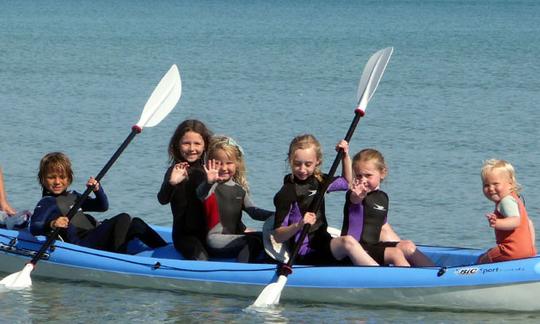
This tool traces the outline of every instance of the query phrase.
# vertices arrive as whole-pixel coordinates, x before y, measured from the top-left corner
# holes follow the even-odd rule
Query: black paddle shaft
[[[331,167],[326,180],[323,185],[318,188],[315,198],[310,206],[309,210],[316,213],[320,208],[325,194],[327,190],[330,185],[344,153],[342,149],[340,149]],[[285,271],[290,273],[290,270],[296,258],[300,248],[311,226],[310,224],[305,224],[302,229],[302,232],[286,265],[287,270]],[[355,130],[360,118],[364,116],[364,112],[360,109],[355,109],[355,116],[350,126],[344,139],[345,141],[349,142]]]
[[[130,133],[121,145],[95,178],[98,183],[101,180],[132,140],[138,134],[142,131],[142,128],[134,124]],[[57,227],[49,236],[38,252],[37,252],[29,263],[35,265],[41,258],[45,252],[51,245],[56,239],[58,235],[61,228]],[[69,219],[71,219],[79,209],[83,203],[88,197],[94,188],[94,186],[89,186],[81,196],[77,199],[75,203],[70,209],[66,217]]]

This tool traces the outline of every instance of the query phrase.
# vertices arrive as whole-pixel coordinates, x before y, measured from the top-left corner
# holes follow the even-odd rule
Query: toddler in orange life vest
[[[506,161],[502,160],[491,159],[484,162],[481,172],[484,194],[487,198],[495,203],[495,211],[486,215],[490,227],[494,228],[497,245],[486,252],[479,257],[478,263],[484,263],[504,261],[535,256],[536,255],[535,240],[535,234],[533,225],[527,214],[524,204],[519,195],[520,187],[516,180],[515,171],[512,165]]]

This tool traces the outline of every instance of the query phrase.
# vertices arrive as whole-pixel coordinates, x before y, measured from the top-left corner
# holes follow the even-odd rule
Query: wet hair
[[[352,160],[353,170],[354,166],[362,162],[373,161],[375,165],[379,172],[384,173],[388,173],[388,168],[384,158],[382,154],[378,150],[370,148],[362,150],[354,155]]]
[[[249,185],[247,179],[247,172],[245,163],[244,158],[244,153],[242,148],[233,139],[227,136],[218,135],[211,138],[210,143],[208,147],[208,159],[214,159],[218,150],[223,150],[226,156],[230,159],[234,161],[236,166],[236,171],[233,177],[233,181],[240,185],[246,192],[249,192]]]
[[[209,146],[210,139],[212,136],[212,132],[208,129],[204,123],[198,120],[193,119],[189,119],[185,120],[178,125],[174,133],[169,142],[168,149],[169,161],[172,163],[176,163],[184,160],[181,154],[180,145],[180,141],[184,135],[188,132],[193,132],[198,134],[202,136],[204,144],[203,156]]]
[[[293,157],[296,150],[301,149],[306,149],[313,148],[315,152],[318,163],[315,168],[314,175],[316,179],[322,182],[323,181],[322,174],[320,167],[323,161],[323,154],[321,146],[319,142],[314,135],[308,134],[303,134],[295,137],[290,143],[288,152],[287,156],[287,160],[291,168],[293,167]],[[293,179],[293,175],[291,175],[291,180]]]
[[[41,159],[39,169],[38,176],[38,180],[44,189],[45,188],[46,180],[47,176],[52,173],[65,174],[68,180],[68,186],[73,182],[73,172],[71,162],[67,155],[61,152],[52,152],[47,154]]]
[[[520,184],[517,181],[514,167],[508,162],[504,160],[494,159],[485,160],[481,169],[481,178],[483,183],[487,174],[491,172],[495,169],[499,169],[505,171],[513,184],[512,190],[517,194],[519,194],[522,188]]]

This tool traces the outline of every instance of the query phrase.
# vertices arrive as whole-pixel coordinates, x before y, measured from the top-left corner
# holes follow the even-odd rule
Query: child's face
[[[485,173],[483,181],[483,191],[485,196],[490,200],[496,203],[500,201],[503,198],[511,193],[514,187],[514,184],[509,174],[504,170],[499,169],[495,168]]]
[[[198,133],[189,131],[184,134],[180,140],[180,146],[179,144],[181,156],[188,162],[192,163],[201,158],[205,148],[203,137]]]
[[[291,166],[294,177],[300,180],[305,180],[315,173],[316,167],[321,163],[317,158],[316,152],[312,147],[304,149],[299,149],[295,150],[291,160]]]
[[[45,174],[45,182],[44,186],[46,190],[54,194],[60,194],[66,190],[70,184],[69,179],[66,173],[57,171],[53,171]]]
[[[219,168],[219,178],[223,181],[227,181],[233,178],[237,170],[236,161],[234,158],[229,158],[224,150],[218,149],[213,153],[213,159],[216,161]]]
[[[366,189],[368,193],[379,188],[381,181],[385,178],[386,174],[386,169],[381,170],[372,159],[367,161],[362,161],[354,163],[353,168],[354,176],[353,183],[353,187],[357,187],[362,186]]]

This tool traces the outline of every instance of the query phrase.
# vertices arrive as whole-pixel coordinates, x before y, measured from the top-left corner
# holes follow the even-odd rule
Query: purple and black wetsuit
[[[351,203],[350,198],[351,193],[349,190],[346,195],[346,202],[344,208],[344,215],[341,235],[351,235],[357,240],[371,257],[379,264],[384,264],[384,251],[386,247],[392,247],[396,246],[398,242],[380,242],[380,236],[382,227],[386,224],[388,211],[389,201],[387,194],[380,190],[376,190],[367,194],[367,195],[360,204],[355,204]]]
[[[284,226],[288,226],[299,222],[308,211],[316,195],[318,189],[322,184],[313,175],[303,181],[295,178],[290,174],[285,177],[283,186],[274,198],[274,203],[276,210],[274,229]],[[317,219],[314,225],[311,226],[308,234],[300,247],[296,263],[303,264],[326,264],[338,262],[333,256],[330,249],[330,244],[331,236],[327,231],[328,223],[325,214],[325,205],[323,200],[320,208],[317,212]],[[344,177],[335,177],[328,188],[327,192],[338,191],[346,191],[349,185]],[[288,242],[291,247],[298,241],[301,231],[298,231]],[[325,180],[327,175],[322,175]]]

